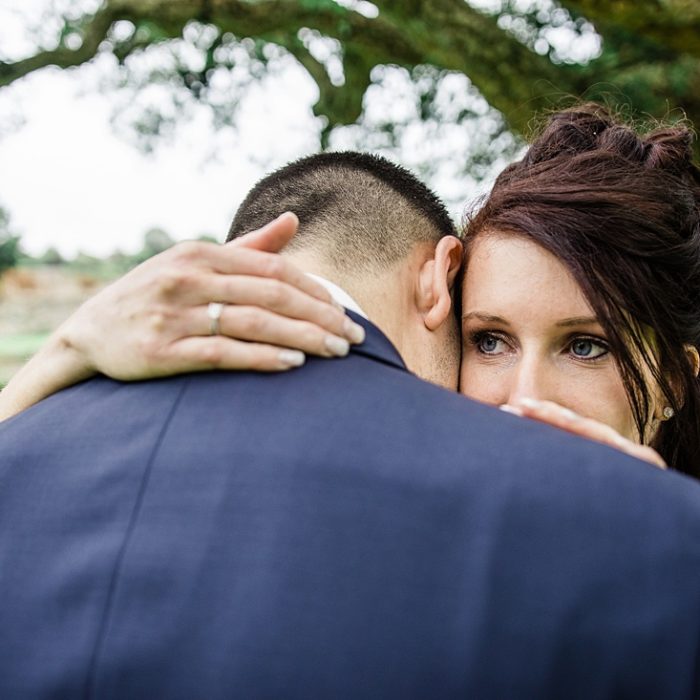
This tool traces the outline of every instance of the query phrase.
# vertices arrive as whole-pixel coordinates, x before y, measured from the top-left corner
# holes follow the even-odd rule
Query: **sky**
[[[0,138],[0,204],[10,211],[13,228],[21,234],[24,247],[33,254],[53,246],[66,256],[81,251],[102,255],[117,249],[137,251],[147,228],[161,227],[177,240],[205,234],[222,236],[245,193],[268,170],[315,148],[310,100],[287,99],[281,114],[270,104],[276,91],[273,85],[250,100],[240,120],[238,137],[235,141],[213,131],[203,118],[182,128],[173,143],[160,143],[154,153],[145,153],[114,131],[110,121],[114,101],[104,94],[81,94],[81,76],[48,69],[0,92],[0,100],[19,103],[25,124],[15,131]],[[301,75],[296,94],[314,90]]]
[[[207,234],[222,239],[239,203],[254,183],[268,171],[318,148],[318,131],[311,110],[317,89],[301,69],[291,69],[250,93],[239,116],[237,133],[213,131],[205,110],[179,130],[172,142],[161,142],[153,153],[144,153],[128,137],[114,129],[110,120],[117,103],[115,96],[94,91],[95,73],[84,69],[68,71],[47,68],[0,91],[0,124],[22,120],[23,124],[0,133],[0,205],[10,212],[13,230],[21,234],[24,247],[34,255],[52,246],[68,257],[80,251],[102,256],[115,250],[138,251],[146,229],[161,227],[177,240]],[[25,55],[32,46],[22,41],[21,26],[13,12],[14,0],[0,0],[0,46],[4,55]],[[43,0],[26,0],[26,9],[43,4]]]

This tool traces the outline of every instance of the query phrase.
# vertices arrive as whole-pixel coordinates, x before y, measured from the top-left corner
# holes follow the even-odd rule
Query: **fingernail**
[[[345,315],[345,311],[346,311],[345,307],[340,303],[333,299],[331,299],[331,304]]]
[[[517,403],[527,408],[533,409],[537,409],[541,407],[541,402],[531,398],[527,397],[522,398],[518,399]]]
[[[297,367],[302,366],[305,362],[306,357],[304,353],[300,351],[290,350],[282,350],[279,354],[279,359],[282,364],[289,367]]]
[[[499,405],[499,409],[507,413],[522,417],[523,415],[522,411],[516,407],[508,404]]]
[[[572,421],[575,421],[580,420],[580,415],[571,410],[567,408],[562,408],[562,413],[564,417]]]
[[[280,220],[285,217],[292,216],[296,219],[297,218],[298,218],[294,212],[290,211],[285,211],[287,212],[284,212],[275,219],[274,222],[276,222]]]
[[[344,322],[344,332],[347,338],[353,343],[358,344],[364,342],[366,334],[364,328],[347,317]]]
[[[349,351],[349,342],[342,338],[335,336],[327,336],[325,340],[325,346],[328,351],[337,356],[346,356]]]

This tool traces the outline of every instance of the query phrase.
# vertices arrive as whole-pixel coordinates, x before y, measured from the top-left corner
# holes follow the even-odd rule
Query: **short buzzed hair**
[[[378,156],[354,152],[329,152],[306,157],[289,164],[262,179],[250,192],[235,215],[227,241],[259,228],[286,211],[293,211],[299,219],[299,230],[286,250],[312,248],[327,259],[338,271],[348,273],[385,269],[406,256],[413,246],[421,242],[436,242],[445,235],[457,235],[455,227],[443,203],[431,190],[406,169]]]

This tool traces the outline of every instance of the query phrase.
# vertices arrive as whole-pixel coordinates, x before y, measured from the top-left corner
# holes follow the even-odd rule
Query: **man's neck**
[[[355,300],[342,288],[338,285],[324,277],[313,273],[305,273],[310,277],[323,286],[331,295],[334,301],[340,304],[346,308],[369,320],[367,315]]]
[[[340,303],[365,317],[380,329],[391,341],[402,355],[404,341],[401,324],[403,308],[400,285],[394,284],[382,275],[351,276],[340,273],[317,256],[307,251],[291,251],[282,253],[305,273],[328,282],[350,298],[361,311],[348,306],[342,299],[336,299]]]
[[[306,251],[297,251],[284,254],[304,272],[324,279],[347,295],[366,314],[366,318],[381,330],[398,351],[409,370],[428,381],[456,390],[458,361],[449,351],[454,346],[459,347],[459,341],[446,337],[442,351],[443,332],[439,337],[426,327],[416,303],[416,293],[415,282],[418,272],[413,268],[421,262],[408,260],[392,269],[350,277],[339,272]]]

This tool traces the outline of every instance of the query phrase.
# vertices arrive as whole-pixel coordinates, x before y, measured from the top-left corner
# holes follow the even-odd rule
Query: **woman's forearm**
[[[49,339],[44,346],[14,375],[8,384],[0,393],[0,421],[11,417],[58,391],[93,376],[96,372],[86,361],[85,357],[70,345],[60,328]]]
[[[116,380],[129,381],[210,369],[284,371],[303,364],[306,353],[329,357],[347,354],[350,344],[363,341],[365,331],[334,304],[327,290],[275,252],[288,243],[297,228],[297,218],[286,213],[263,228],[226,245],[197,242],[181,243],[143,263],[81,305],[48,340],[46,344],[12,379],[0,395],[0,420],[5,420],[58,391],[101,372]],[[210,302],[217,302],[222,312],[214,333],[209,315]]]

